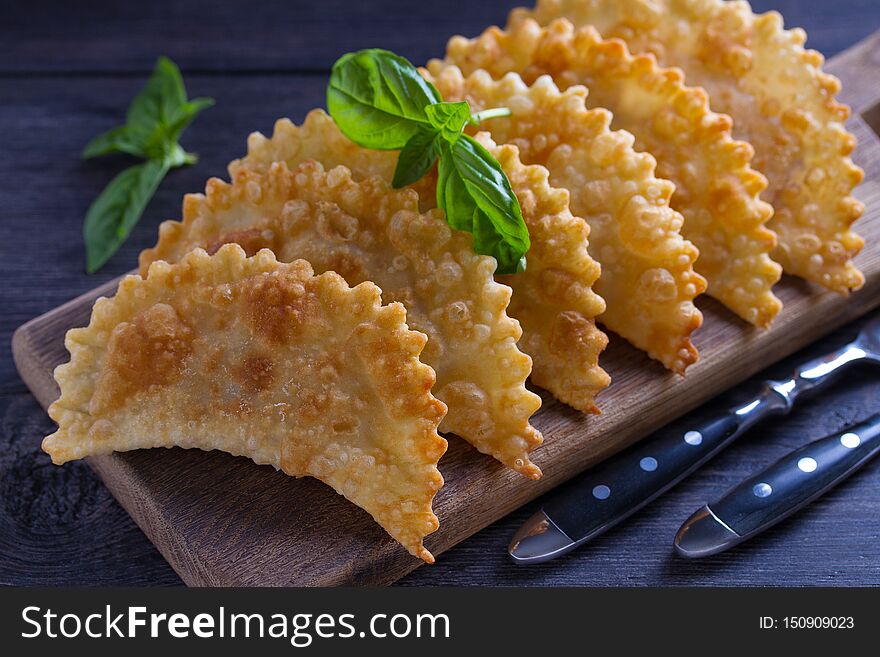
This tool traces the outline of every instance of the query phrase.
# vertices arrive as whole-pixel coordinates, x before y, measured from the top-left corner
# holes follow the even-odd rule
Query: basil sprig
[[[124,242],[138,221],[159,185],[170,169],[196,163],[197,156],[184,150],[178,142],[183,131],[202,110],[214,104],[213,98],[188,99],[179,69],[170,59],[163,57],[158,60],[146,87],[132,100],[127,112],[126,123],[98,136],[89,142],[82,153],[84,159],[120,153],[145,158],[146,162],[128,168],[114,178],[89,208],[84,223],[84,238],[86,249],[86,268],[89,274],[98,271]]]
[[[355,143],[366,148],[400,151],[392,185],[398,189],[418,181],[438,162],[437,204],[446,214],[447,221],[452,227],[473,234],[475,252],[496,257],[498,274],[516,273],[525,270],[525,256],[531,244],[520,205],[500,164],[486,149],[463,131],[467,125],[510,114],[507,108],[496,108],[473,114],[467,102],[444,102],[436,88],[406,59],[386,50],[370,49],[344,55],[334,64],[327,92],[328,110],[344,134]]]

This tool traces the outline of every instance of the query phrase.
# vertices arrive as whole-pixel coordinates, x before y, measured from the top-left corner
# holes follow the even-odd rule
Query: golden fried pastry
[[[528,265],[524,273],[498,278],[514,289],[508,312],[522,324],[523,336],[519,346],[533,358],[532,381],[550,391],[559,399],[584,412],[596,412],[595,395],[609,384],[609,377],[598,365],[599,355],[607,344],[607,338],[595,325],[594,317],[604,311],[605,303],[591,290],[599,271],[597,263],[586,252],[588,229],[581,218],[572,217],[565,192],[549,187],[546,169],[536,166],[523,166],[515,149],[497,145],[486,136],[477,137],[501,163],[519,199],[530,234],[531,249],[527,255]],[[243,170],[264,174],[275,161],[282,161],[292,168],[311,158],[331,167],[350,161],[357,164],[352,172],[356,180],[375,174],[387,181],[392,180],[397,154],[360,148],[343,136],[331,118],[321,110],[309,112],[303,125],[296,126],[286,119],[279,120],[270,139],[256,132],[248,138],[248,156],[229,165],[233,179]],[[435,177],[427,176],[415,185],[423,211],[436,207]]]
[[[784,30],[781,15],[774,11],[755,16],[748,3],[710,0],[540,0],[535,11],[517,10],[511,16],[512,25],[530,16],[545,24],[562,15],[578,25],[593,25],[606,37],[622,37],[634,52],[654,54],[662,65],[681,67],[689,84],[705,87],[715,110],[728,114],[734,119],[734,136],[750,143],[755,149],[754,166],[770,180],[765,197],[776,209],[768,225],[778,234],[778,246],[772,255],[789,272],[844,294],[863,285],[864,277],[851,260],[863,246],[863,240],[849,228],[863,214],[863,205],[850,195],[864,174],[850,159],[856,140],[843,126],[850,109],[834,100],[840,86],[838,79],[822,72],[823,58],[818,52],[803,49],[806,37],[802,29]]]
[[[121,282],[116,296],[96,301],[89,326],[68,331],[65,343],[72,359],[54,371],[62,395],[48,410],[60,428],[42,443],[56,464],[92,455],[154,447],[216,449],[274,466],[289,475],[316,477],[365,510],[414,556],[434,562],[422,539],[439,527],[431,501],[444,482],[436,466],[447,444],[436,432],[446,407],[430,394],[435,373],[417,358],[427,342],[425,335],[408,329],[402,304],[381,305],[380,290],[370,282],[351,288],[332,271],[316,277],[305,260],[281,265],[267,249],[248,259],[240,246],[227,245],[212,256],[198,249],[173,265],[158,261],[150,266],[147,277],[128,276]]]
[[[684,86],[681,71],[660,69],[652,57],[645,55],[633,57],[621,40],[604,41],[591,26],[575,31],[567,20],[553,21],[546,29],[529,19],[518,22],[506,32],[493,27],[476,39],[453,38],[448,46],[447,62],[463,67],[466,75],[481,68],[498,78],[513,69],[529,83],[543,75],[550,75],[562,89],[581,84],[588,88],[587,107],[608,109],[612,114],[612,127],[634,134],[636,150],[650,152],[657,160],[657,176],[673,181],[676,190],[669,204],[685,218],[681,233],[698,247],[700,254],[694,268],[708,280],[708,292],[750,323],[767,327],[782,306],[770,289],[780,279],[781,267],[768,256],[776,243],[774,234],[763,225],[772,214],[772,207],[757,197],[766,188],[766,179],[750,168],[751,146],[732,140],[730,118],[711,112],[705,91]]]
[[[308,113],[302,125],[298,126],[285,117],[275,122],[273,134],[270,139],[258,132],[251,133],[247,140],[247,156],[230,163],[228,168],[230,176],[233,181],[240,170],[247,169],[256,173],[265,173],[274,162],[285,162],[291,170],[305,162],[312,160],[319,162],[328,170],[341,166],[348,168],[356,181],[376,176],[391,182],[397,162],[397,152],[367,149],[353,143],[341,132],[332,118],[324,110],[316,109]]]
[[[557,399],[583,412],[598,413],[595,396],[610,383],[610,377],[598,364],[599,356],[608,344],[607,336],[595,326],[595,318],[605,310],[605,301],[592,290],[600,276],[600,265],[588,254],[589,227],[583,218],[573,216],[569,206],[569,194],[564,190],[550,187],[548,170],[541,166],[525,166],[521,161],[518,147],[508,144],[499,147],[485,132],[475,137],[501,164],[521,205],[530,236],[531,247],[527,255],[527,269],[522,273],[497,277],[513,289],[509,311],[522,324],[523,336],[519,346],[533,358],[532,382],[553,393]]]
[[[422,359],[436,371],[435,396],[450,407],[441,429],[458,435],[510,467],[531,478],[539,478],[541,470],[529,460],[529,454],[541,441],[540,433],[530,425],[529,418],[540,406],[540,398],[525,388],[532,360],[515,346],[522,333],[518,322],[506,315],[511,289],[493,281],[495,262],[491,257],[474,255],[471,235],[450,229],[438,210],[420,214],[417,194],[411,190],[395,190],[375,176],[358,183],[344,166],[326,171],[318,161],[310,160],[290,170],[284,162],[272,163],[264,173],[240,167],[231,185],[215,178],[208,182],[206,193],[185,196],[182,222],[163,222],[157,246],[140,254],[141,272],[156,260],[177,261],[194,248],[201,247],[211,252],[228,242],[240,243],[249,253],[269,247],[282,262],[304,258],[318,271],[336,271],[351,285],[370,280],[380,286],[384,302],[400,301],[406,308],[408,325],[429,335]]]
[[[599,321],[674,371],[681,373],[698,358],[689,336],[701,323],[702,317],[692,300],[705,289],[705,280],[692,270],[698,251],[679,234],[683,218],[667,205],[674,186],[655,177],[653,157],[633,151],[633,137],[626,132],[609,130],[610,114],[603,110],[587,110],[584,105],[586,90],[578,86],[561,93],[548,76],[527,87],[516,73],[495,81],[483,70],[464,78],[459,68],[436,61],[429,65],[429,75],[446,100],[467,100],[473,111],[500,106],[511,108],[513,116],[486,123],[496,141],[517,145],[525,162],[543,165],[550,171],[550,184],[570,191],[573,214],[584,218],[590,226],[590,254],[601,263],[602,274],[595,288],[608,307]]]

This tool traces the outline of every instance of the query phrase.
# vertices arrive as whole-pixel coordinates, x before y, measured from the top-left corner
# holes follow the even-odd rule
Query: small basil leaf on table
[[[136,96],[128,108],[126,126],[130,137],[140,145],[142,157],[163,158],[172,144],[178,140],[182,132],[201,110],[214,104],[211,98],[198,98],[188,102],[185,86],[178,67],[168,58],[161,57],[157,62],[154,70],[144,89]]]
[[[93,273],[103,266],[123,243],[142,214],[149,201],[168,170],[168,165],[163,161],[150,160],[145,163],[128,168],[114,178],[90,207],[87,213],[84,226],[84,235],[87,259],[87,272]]]
[[[82,153],[82,159],[88,159],[113,154],[123,153],[137,156],[146,157],[141,145],[138,141],[130,132],[126,124],[112,129],[92,139],[86,146]]]
[[[473,233],[475,252],[494,256],[498,263],[497,274],[519,273],[525,269],[525,255],[530,247],[530,241],[519,203],[501,166],[485,148],[468,135],[463,136],[453,144],[445,143],[441,146],[444,155],[440,158],[437,192],[437,205],[446,212],[447,220],[453,228]]]
[[[381,150],[401,150],[419,129],[432,127],[425,111],[426,106],[442,101],[437,89],[422,77],[411,63],[391,52],[379,49],[371,49],[345,55],[334,64],[327,90],[328,109],[342,131],[348,138],[364,147]]]
[[[126,123],[133,132],[146,138],[150,138],[160,126],[169,124],[171,119],[187,101],[185,87],[179,70],[175,64],[165,57],[159,57],[153,72],[146,85],[135,97],[130,104],[126,116]]]
[[[186,152],[178,142],[180,135],[200,112],[214,103],[213,99],[205,98],[188,99],[180,71],[172,61],[162,56],[158,61],[152,74],[144,88],[129,105],[126,123],[95,138],[85,147],[82,155],[85,159],[116,153],[124,153],[148,159],[147,163],[129,168],[115,178],[92,205],[87,214],[84,227],[88,273],[95,273],[121,245],[139,219],[155,190],[169,169],[196,163],[197,155]]]
[[[182,79],[176,65],[166,58],[160,58],[152,75],[146,86],[135,98],[129,106],[126,123],[96,137],[85,148],[82,155],[84,159],[118,153],[124,153],[145,158],[161,158],[167,156],[183,131],[202,110],[215,104],[212,98],[197,98],[188,102]]]
[[[168,141],[173,142],[177,142],[181,134],[185,130],[201,111],[214,105],[214,100],[211,98],[200,97],[184,103],[177,108],[169,117],[165,136]]]
[[[443,102],[430,105],[425,108],[426,113],[433,127],[441,132],[444,138],[450,141],[456,141],[471,118],[470,108],[467,102]]]
[[[437,143],[439,135],[436,131],[420,130],[413,135],[400,152],[392,183],[393,187],[398,189],[413,184],[422,178],[433,166],[439,155]]]

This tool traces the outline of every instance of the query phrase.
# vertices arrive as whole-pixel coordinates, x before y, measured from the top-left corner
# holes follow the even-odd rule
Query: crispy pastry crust
[[[498,146],[485,135],[480,140],[501,162],[521,202],[525,220],[530,230],[532,248],[525,273],[498,279],[514,289],[508,312],[520,321],[524,333],[519,346],[533,358],[532,381],[550,391],[559,399],[585,412],[596,412],[595,395],[609,384],[609,377],[598,365],[599,355],[607,343],[607,338],[596,326],[593,318],[604,310],[604,302],[591,289],[598,274],[597,265],[584,250],[588,233],[583,221],[571,215],[564,192],[550,187],[544,167],[524,166],[520,161],[516,150]],[[244,169],[263,172],[275,161],[283,161],[293,168],[310,157],[330,167],[349,160],[357,164],[353,174],[356,179],[377,175],[388,181],[392,179],[397,155],[356,147],[342,135],[330,117],[319,109],[308,114],[303,126],[296,126],[286,119],[278,120],[272,138],[255,133],[248,138],[248,156],[229,165],[233,175]],[[427,176],[415,186],[423,211],[436,206],[435,177]]]
[[[269,464],[292,476],[315,476],[365,510],[413,555],[433,563],[432,556],[421,541],[439,526],[431,502],[444,481],[436,466],[447,445],[436,431],[446,407],[430,394],[435,373],[418,359],[427,337],[408,328],[402,304],[381,305],[380,290],[370,282],[351,288],[332,271],[316,277],[305,260],[281,265],[267,249],[250,258],[236,245],[226,245],[213,256],[197,249],[175,265],[154,262],[146,278],[128,276],[121,282],[116,296],[96,301],[89,326],[68,331],[65,342],[72,358],[54,371],[62,395],[48,410],[60,428],[42,443],[56,464],[91,455],[153,447],[217,449]]]
[[[494,155],[505,171],[520,202],[530,235],[531,248],[527,255],[526,272],[497,278],[513,289],[509,311],[522,323],[523,335],[520,345],[533,359],[532,381],[552,393],[560,400],[583,412],[598,413],[595,396],[610,383],[610,377],[599,365],[599,356],[608,344],[607,336],[595,326],[595,317],[605,310],[605,301],[592,290],[600,276],[600,266],[588,253],[589,226],[582,218],[573,216],[569,208],[568,191],[551,187],[548,181],[549,173],[545,167],[523,165],[516,145],[497,146],[487,133],[479,133],[476,138]]]
[[[356,181],[376,176],[391,182],[397,161],[397,152],[361,148],[345,137],[328,114],[321,109],[309,111],[301,127],[286,118],[277,120],[271,138],[258,132],[250,133],[247,142],[247,156],[233,161],[228,166],[230,177],[233,181],[240,170],[245,169],[258,173],[265,173],[274,162],[285,162],[291,170],[304,162],[311,160],[319,162],[328,170],[341,166],[348,168]]]
[[[284,162],[271,163],[264,173],[238,166],[232,185],[215,178],[208,182],[205,194],[190,194],[184,199],[183,222],[163,222],[157,246],[140,254],[142,271],[155,260],[177,261],[193,248],[201,247],[211,251],[228,242],[237,242],[250,252],[268,247],[283,261],[304,258],[318,271],[336,271],[351,284],[369,280],[380,286],[385,302],[398,301],[406,306],[409,325],[429,336],[422,359],[438,373],[434,394],[450,408],[440,429],[458,434],[480,450],[530,478],[539,478],[541,470],[529,460],[529,453],[542,441],[540,433],[529,424],[529,418],[540,406],[540,398],[525,388],[532,360],[515,346],[521,335],[520,324],[505,313],[512,291],[493,280],[495,260],[473,254],[471,236],[449,228],[437,210],[421,214],[416,193],[411,190],[394,190],[376,176],[358,183],[344,166],[325,171],[321,164],[311,159],[290,171]]]
[[[679,234],[682,218],[667,205],[674,186],[654,177],[654,158],[632,150],[633,137],[627,132],[609,130],[610,114],[603,110],[587,110],[584,105],[586,89],[575,86],[561,93],[549,77],[543,77],[529,87],[514,73],[495,81],[483,70],[464,78],[459,68],[434,61],[428,67],[442,95],[449,99],[466,99],[474,110],[500,106],[510,107],[513,113],[509,119],[495,119],[485,124],[497,141],[517,145],[525,162],[539,164],[550,170],[550,184],[570,191],[572,211],[590,225],[590,253],[601,265],[602,273],[595,287],[608,306],[599,321],[679,374],[698,359],[689,335],[701,325],[702,317],[692,300],[705,289],[705,280],[692,270],[698,251]]]
[[[663,65],[683,68],[689,83],[706,88],[714,109],[734,117],[734,136],[750,143],[755,149],[754,166],[770,180],[766,198],[774,205],[775,215],[767,225],[778,233],[778,245],[773,254],[786,271],[844,294],[864,285],[864,277],[851,260],[863,247],[863,239],[849,228],[861,215],[865,207],[851,195],[864,174],[850,159],[856,140],[844,127],[850,109],[834,99],[841,86],[838,80],[822,71],[823,57],[816,51],[803,49],[807,37],[802,29],[784,30],[781,15],[775,11],[755,16],[748,3],[706,0],[539,0],[536,11],[517,10],[510,16],[512,25],[531,15],[543,24],[563,15],[578,25],[592,24],[606,37],[622,37],[634,52],[652,52]]]
[[[708,292],[744,319],[762,328],[769,324],[782,306],[771,290],[781,276],[781,267],[768,256],[776,244],[775,234],[764,226],[772,214],[772,207],[758,198],[767,180],[748,166],[753,152],[748,144],[731,139],[731,119],[711,112],[705,91],[685,86],[680,70],[659,68],[651,55],[631,56],[622,40],[603,40],[591,26],[575,31],[568,21],[556,20],[544,29],[529,18],[516,23],[505,32],[493,27],[474,40],[451,39],[446,60],[465,67],[464,74],[481,68],[498,78],[513,69],[530,84],[541,75],[550,75],[562,89],[581,84],[588,88],[587,107],[608,109],[613,114],[612,125],[635,135],[635,149],[651,153],[657,160],[657,175],[675,183],[675,192],[669,204],[685,218],[681,233],[698,247],[700,254],[694,268],[708,280]]]

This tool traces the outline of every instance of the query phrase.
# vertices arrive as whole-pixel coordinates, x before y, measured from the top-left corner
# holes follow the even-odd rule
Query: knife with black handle
[[[521,527],[509,545],[508,552],[514,562],[523,565],[545,562],[567,553],[611,528],[665,492],[697,469],[761,420],[769,416],[786,414],[801,395],[827,385],[851,364],[862,362],[880,363],[880,315],[865,325],[855,341],[826,355],[804,363],[786,380],[764,382],[754,394],[746,396],[746,401],[691,426],[677,423],[640,442],[635,446],[605,461],[549,495],[540,510]]]
[[[704,506],[690,517],[682,526],[675,537],[674,548],[679,555],[688,558],[697,558],[717,554],[754,536],[784,519],[810,503],[848,477],[880,452],[880,413],[862,423],[810,443],[790,453],[765,470],[735,487],[717,502]]]

